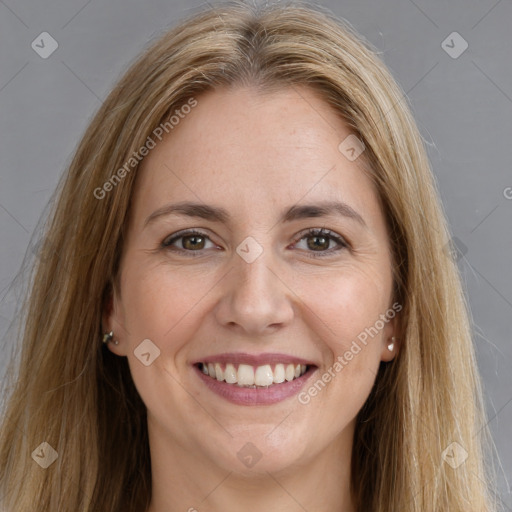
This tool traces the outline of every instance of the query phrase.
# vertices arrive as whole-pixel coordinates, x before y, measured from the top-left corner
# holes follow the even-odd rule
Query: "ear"
[[[113,339],[107,344],[107,348],[116,355],[122,356],[126,355],[126,331],[124,327],[124,321],[122,304],[119,295],[116,291],[114,286],[110,285],[109,290],[104,301],[102,316],[102,334],[113,332]],[[118,341],[117,345],[113,342]]]
[[[388,320],[382,332],[381,343],[382,343],[381,354],[381,361],[388,362],[395,358],[399,351],[401,343],[401,338],[399,326],[399,315],[395,314],[393,318]]]

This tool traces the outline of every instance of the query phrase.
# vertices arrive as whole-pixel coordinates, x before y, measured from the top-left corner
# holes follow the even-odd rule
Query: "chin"
[[[225,470],[249,477],[268,476],[268,473],[272,473],[284,471],[291,467],[296,467],[300,462],[305,450],[305,442],[293,441],[294,436],[289,432],[281,432],[279,436],[268,435],[272,430],[267,426],[263,429],[258,427],[257,432],[253,432],[245,426],[244,431],[233,437],[227,446],[216,445],[221,448],[213,456],[217,464],[223,466]]]

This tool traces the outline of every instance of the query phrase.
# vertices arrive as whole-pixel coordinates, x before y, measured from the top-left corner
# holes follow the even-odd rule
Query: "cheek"
[[[197,315],[200,311],[200,304],[207,290],[204,276],[195,276],[182,272],[178,269],[169,269],[162,266],[143,271],[134,269],[134,272],[127,272],[126,286],[123,296],[125,307],[125,317],[130,338],[133,343],[140,337],[152,339],[163,348],[169,349],[170,341],[174,350],[179,348],[177,343],[184,338],[183,333],[198,325]],[[144,268],[142,263],[139,268]]]
[[[325,367],[320,368],[316,377],[299,397],[301,404],[305,404],[305,413],[312,416],[321,415],[325,420],[326,428],[334,435],[347,426],[355,417],[370,394],[379,367],[381,354],[382,323],[379,316],[385,314],[388,308],[385,282],[377,280],[376,275],[368,272],[346,271],[335,278],[331,275],[328,279],[320,280],[322,286],[318,288],[319,279],[311,279],[307,287],[302,280],[301,297],[310,297],[305,303],[304,311],[310,311],[307,322],[314,330],[319,347],[323,347]],[[306,291],[316,287],[316,293]]]
[[[344,269],[335,275],[331,272],[323,278],[315,275],[301,280],[301,290],[298,294],[302,299],[307,307],[302,310],[308,314],[308,323],[315,326],[315,331],[336,355],[341,354],[350,349],[353,340],[364,339],[364,333],[379,321],[379,316],[385,313],[388,307],[388,297],[391,284],[384,280],[385,273],[362,271],[358,269]],[[379,334],[382,328],[381,322],[379,322]]]
[[[125,281],[122,285],[124,313],[127,340],[129,348],[127,354],[131,374],[138,392],[149,410],[167,425],[177,425],[191,415],[201,413],[197,409],[196,403],[188,400],[189,396],[183,385],[183,363],[187,345],[200,325],[202,316],[201,301],[205,294],[205,280],[180,273],[179,269],[170,269],[163,266],[153,267],[143,263],[125,269]],[[158,356],[153,359],[154,348],[150,345],[146,352],[150,352],[151,363],[147,366],[137,356],[142,340],[150,339],[158,349]]]
[[[315,321],[315,332],[320,333],[321,343],[329,352],[323,360],[329,363],[321,369],[317,378],[302,396],[303,403],[316,400],[316,406],[325,416],[324,402],[343,404],[338,407],[328,408],[327,414],[333,425],[345,424],[354,418],[366,400],[371,390],[380,364],[383,321],[380,316],[385,314],[388,308],[388,293],[391,289],[391,274],[389,269],[389,280],[385,270],[352,268],[341,271],[337,277],[330,275],[329,279],[321,280],[322,285],[315,295],[302,292],[304,296],[317,297],[306,304],[317,315],[311,314],[311,322]],[[315,279],[308,284],[313,287]],[[326,383],[319,383],[318,379]]]

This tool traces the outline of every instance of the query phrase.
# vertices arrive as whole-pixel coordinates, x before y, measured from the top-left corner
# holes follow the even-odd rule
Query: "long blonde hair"
[[[296,3],[256,7],[237,2],[220,4],[197,13],[152,44],[129,68],[91,121],[55,194],[54,205],[45,226],[40,258],[35,263],[19,336],[21,355],[7,389],[0,443],[0,505],[10,512],[38,511],[43,512],[145,512],[151,498],[151,473],[145,407],[133,384],[126,359],[115,356],[100,343],[102,312],[113,289],[118,287],[119,265],[137,170],[136,165],[99,200],[95,192],[143,146],[151,132],[190,99],[217,87],[251,84],[263,90],[301,85],[316,89],[366,146],[362,158],[378,190],[390,231],[394,263],[395,298],[403,307],[400,320],[402,347],[393,363],[382,363],[372,392],[358,416],[354,443],[351,486],[359,512],[468,512],[493,511],[487,466],[484,462],[486,433],[481,388],[473,350],[467,306],[457,269],[449,250],[449,233],[423,143],[403,94],[371,47],[346,24],[322,9]],[[44,441],[54,448],[59,458],[45,470],[35,463],[30,454]],[[459,466],[453,468],[442,455],[454,447],[468,458]]]

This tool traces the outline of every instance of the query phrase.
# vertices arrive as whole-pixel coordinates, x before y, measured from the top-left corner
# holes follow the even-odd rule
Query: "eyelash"
[[[347,249],[351,246],[341,236],[325,228],[310,228],[304,232],[300,233],[293,243],[297,243],[305,238],[317,236],[327,237],[333,240],[339,244],[337,248],[332,248],[325,251],[308,251],[308,257],[317,258],[323,258],[343,249]],[[196,257],[201,256],[203,250],[194,251],[173,247],[170,245],[181,238],[192,236],[200,236],[210,240],[210,238],[205,233],[192,229],[177,232],[172,238],[166,237],[161,243],[161,248],[173,251],[188,253],[187,256]]]

